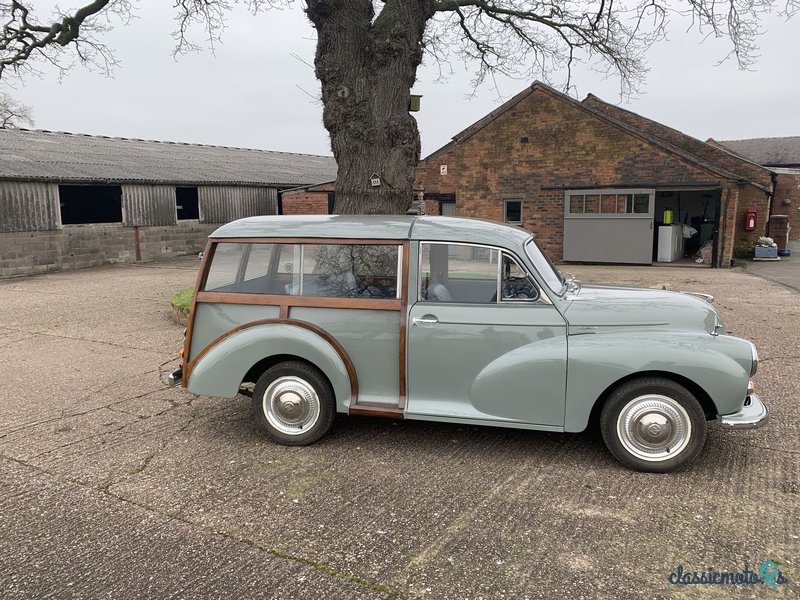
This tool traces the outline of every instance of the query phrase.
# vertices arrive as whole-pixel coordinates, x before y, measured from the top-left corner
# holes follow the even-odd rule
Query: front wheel
[[[334,394],[330,384],[323,374],[313,366],[299,361],[287,361],[273,366],[261,375],[255,385],[252,398],[255,419],[260,429],[279,444],[296,446],[311,444],[320,438],[329,430],[335,415],[335,405]]]
[[[600,418],[601,433],[607,447],[620,462],[635,470],[651,472],[669,472],[681,468],[696,456],[705,444],[706,426],[705,414],[696,398],[684,387],[669,379],[653,377],[633,380],[624,383],[611,394],[603,407]]]

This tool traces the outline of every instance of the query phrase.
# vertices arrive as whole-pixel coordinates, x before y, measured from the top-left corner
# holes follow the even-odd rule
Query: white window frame
[[[564,217],[569,219],[582,218],[588,219],[607,218],[632,218],[637,219],[650,218],[654,218],[655,198],[656,189],[640,188],[599,188],[597,189],[574,189],[566,190],[565,194],[564,209]],[[570,213],[571,196],[576,196],[595,195],[600,196],[609,194],[622,195],[647,195],[651,198],[649,200],[648,213],[599,213],[600,205],[597,213]]]

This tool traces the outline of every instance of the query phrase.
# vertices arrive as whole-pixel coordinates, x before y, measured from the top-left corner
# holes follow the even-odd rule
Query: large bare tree
[[[304,11],[317,32],[315,71],[321,85],[324,122],[338,166],[337,211],[344,213],[403,213],[411,201],[414,170],[420,155],[420,136],[415,120],[409,113],[410,91],[426,51],[439,62],[462,59],[476,63],[475,85],[497,73],[550,80],[550,74],[567,72],[566,85],[575,62],[582,62],[619,77],[623,92],[635,90],[646,74],[645,51],[664,35],[672,13],[689,14],[702,33],[730,39],[730,56],[744,69],[753,63],[762,14],[778,11],[788,18],[798,11],[800,0],[305,0]],[[131,0],[95,0],[80,7],[41,19],[34,15],[30,0],[0,1],[4,26],[0,40],[0,80],[12,72],[35,71],[37,61],[48,62],[64,72],[76,61],[108,71],[115,66],[113,55],[101,40],[113,16],[126,20],[131,16]],[[178,24],[176,35],[178,52],[198,47],[189,37],[194,26],[201,27],[210,46],[220,38],[227,12],[236,4],[247,4],[253,13],[290,4],[293,0],[173,0]],[[382,183],[375,188],[369,180],[376,173]]]

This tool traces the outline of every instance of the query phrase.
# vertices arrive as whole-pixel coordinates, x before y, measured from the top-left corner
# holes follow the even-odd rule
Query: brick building
[[[684,240],[680,255],[703,255],[708,265],[729,266],[736,245],[749,248],[764,231],[773,193],[773,171],[716,146],[701,141],[589,95],[581,102],[537,82],[456,136],[452,141],[423,160],[417,168],[416,187],[423,190],[426,212],[483,218],[516,223],[537,234],[539,241],[555,260],[586,262],[649,263],[659,257],[659,236],[693,234]],[[754,230],[744,230],[745,210],[756,209],[760,217]]]
[[[207,235],[222,223],[247,216],[278,213],[278,194],[284,189],[330,180],[336,176],[336,164],[332,157],[188,144],[37,131],[0,129],[0,277],[129,261],[200,251],[205,245]]]
[[[283,191],[279,197],[279,214],[290,215],[315,214],[335,214],[335,180],[319,184],[299,187]]]
[[[722,141],[708,140],[710,144],[716,144],[741,157],[769,168],[774,174],[774,197],[772,205],[772,222],[781,221],[775,216],[786,215],[790,226],[789,239],[800,240],[800,136],[776,138],[760,138]],[[770,236],[775,233],[770,228]]]

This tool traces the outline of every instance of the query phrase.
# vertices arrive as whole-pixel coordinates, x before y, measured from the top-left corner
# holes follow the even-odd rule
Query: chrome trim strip
[[[398,262],[397,266],[396,289],[396,299],[401,299],[401,294],[404,275],[402,266],[403,264],[403,245],[398,245]]]
[[[750,377],[753,377],[757,373],[759,364],[759,358],[758,354],[757,349],[754,343],[749,342],[751,347],[751,354],[752,364],[751,368]]]
[[[712,295],[698,292],[686,291],[681,291],[680,293],[689,295],[697,297],[704,300],[709,303],[714,303],[714,296]]]

